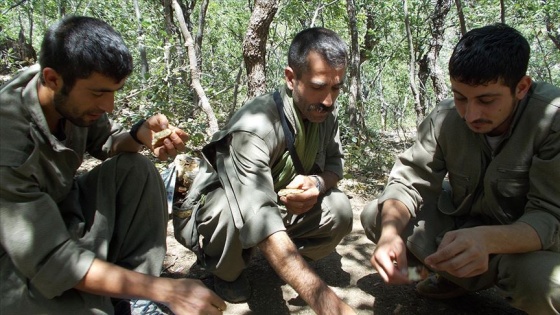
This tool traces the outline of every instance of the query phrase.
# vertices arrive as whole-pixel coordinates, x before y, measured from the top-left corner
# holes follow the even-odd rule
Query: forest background
[[[361,314],[450,314],[467,315],[520,314],[492,290],[446,302],[416,298],[413,286],[385,286],[382,279],[374,274],[369,261],[373,245],[365,236],[359,220],[360,209],[382,190],[396,154],[408,147],[415,136],[417,125],[440,100],[451,96],[446,66],[452,49],[466,30],[498,22],[504,22],[516,28],[526,36],[533,50],[528,71],[534,80],[550,82],[560,87],[560,0],[300,0],[0,0],[0,85],[18,71],[36,62],[38,50],[45,30],[62,17],[69,14],[93,16],[105,20],[121,33],[134,56],[135,68],[122,91],[118,93],[112,118],[129,127],[141,118],[157,113],[165,113],[171,122],[191,134],[190,149],[194,155],[218,128],[224,125],[235,111],[253,96],[273,90],[284,83],[283,70],[287,62],[287,48],[295,34],[307,27],[322,26],[335,30],[349,44],[350,58],[345,87],[338,100],[342,140],[345,150],[345,178],[340,184],[351,200],[354,217],[353,230],[333,253],[312,267],[346,301]],[[296,298],[297,294],[278,278],[262,256],[252,260],[249,276],[255,296],[246,304],[228,305],[228,314],[313,314],[312,310]],[[197,267],[195,255],[176,242],[169,223],[167,252],[162,276],[212,279]],[[91,169],[98,161],[86,159],[82,168]],[[167,167],[169,161],[161,163],[154,160],[159,168]]]
[[[254,96],[273,90],[284,82],[283,70],[287,63],[286,53],[291,40],[296,33],[307,27],[322,26],[335,30],[349,44],[350,62],[344,90],[338,100],[342,140],[345,147],[347,176],[384,180],[394,160],[395,153],[403,150],[414,136],[417,125],[438,101],[451,96],[447,73],[447,62],[453,46],[467,30],[496,22],[504,22],[515,27],[527,37],[532,49],[529,73],[535,80],[550,82],[560,87],[560,0],[413,0],[391,1],[365,0],[191,0],[2,0],[0,4],[0,70],[3,82],[20,69],[35,62],[44,31],[62,16],[70,14],[93,16],[105,20],[120,32],[134,55],[135,69],[122,92],[117,94],[116,109],[111,117],[128,127],[141,118],[157,113],[165,113],[173,124],[178,125],[191,134],[190,150],[199,150],[213,133],[227,122],[233,112]]]

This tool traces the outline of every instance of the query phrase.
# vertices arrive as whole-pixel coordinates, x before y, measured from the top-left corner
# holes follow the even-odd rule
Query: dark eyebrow
[[[477,95],[476,98],[489,97],[500,96],[503,94],[499,93],[487,93],[485,94]],[[452,88],[452,92],[453,92],[460,95],[464,97],[464,95],[455,89]]]
[[[464,97],[464,95],[458,91],[456,89],[452,88],[452,92],[458,94],[459,94],[459,95]]]
[[[106,88],[89,88],[90,91],[95,92],[114,92],[122,90],[124,87],[124,83],[122,86],[115,90],[110,89]]]
[[[329,85],[325,82],[321,81],[311,81],[311,84],[322,87]],[[333,86],[339,88],[343,86],[344,84],[344,80],[342,80],[342,81],[335,85]]]

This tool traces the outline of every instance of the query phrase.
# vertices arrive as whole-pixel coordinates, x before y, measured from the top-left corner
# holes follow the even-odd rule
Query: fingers
[[[214,293],[215,297],[211,302],[213,306],[217,312],[217,314],[220,314],[224,312],[227,308],[227,304],[220,298],[216,295]]]
[[[477,276],[487,271],[488,269],[488,255],[479,255],[473,251],[464,251],[446,260],[441,261],[435,264],[427,264],[431,269],[439,271],[444,271],[452,275],[460,278]]]
[[[425,259],[425,264],[435,271],[444,271],[456,277],[470,277],[478,275],[487,271],[488,267],[488,252],[481,247],[479,247],[481,242],[476,240],[472,234],[466,229],[446,233],[437,251]]]
[[[377,256],[374,254],[371,259],[372,264],[382,278],[386,283],[395,284],[404,284],[409,282],[406,271],[407,269],[406,265],[400,265],[394,260],[389,258],[389,256]]]
[[[298,175],[285,187],[288,188],[302,188],[303,190],[302,186],[304,183],[305,177],[307,177],[302,175]]]
[[[390,236],[381,237],[378,242],[371,259],[371,263],[385,282],[393,284],[401,284],[410,283],[407,274],[406,246],[399,235],[388,235]]]
[[[315,191],[309,190],[296,194],[291,194],[284,196],[280,197],[280,201],[284,204],[289,212],[293,214],[302,214],[308,211],[314,207],[317,202],[318,190],[315,189]]]
[[[161,114],[157,114],[148,119],[148,127],[152,133],[152,138],[155,142],[152,146],[152,151],[157,158],[162,161],[168,160],[171,157],[175,157],[178,153],[186,151],[186,147],[185,143],[189,140],[189,136],[185,131],[170,125],[166,116]],[[168,136],[161,139],[154,139],[155,133],[169,128],[171,132]]]
[[[180,140],[184,143],[188,141],[190,137],[186,132],[181,129],[174,127],[173,128],[173,133],[178,136]],[[175,144],[175,140],[173,139],[172,140]]]
[[[168,124],[169,126],[168,120],[166,116],[162,114],[157,114],[147,119],[148,124],[150,129],[153,130],[160,131],[168,128]]]
[[[289,205],[286,205],[287,210],[291,213],[297,215],[305,213],[311,209],[312,207],[313,206],[308,206],[304,203],[298,202],[293,202]]]

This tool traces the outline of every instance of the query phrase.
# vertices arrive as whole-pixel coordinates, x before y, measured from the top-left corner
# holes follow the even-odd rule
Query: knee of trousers
[[[379,236],[380,230],[379,232],[378,226],[379,220],[378,222],[380,212],[379,211],[378,200],[376,199],[369,203],[365,206],[360,215],[360,220],[363,227],[366,235],[368,239],[369,239],[375,243]]]
[[[347,196],[342,192],[334,189],[331,193],[325,196],[324,205],[328,207],[330,213],[331,213],[334,223],[333,228],[333,232],[338,235],[341,235],[340,239],[341,238],[350,233],[352,229],[353,221],[353,215],[351,205],[349,200]]]
[[[537,251],[532,253],[518,254],[502,255],[498,267],[498,280],[497,284],[509,297],[513,306],[522,310],[530,314],[558,314],[560,311],[560,267],[560,253],[548,251]]]
[[[153,187],[154,194],[159,191],[163,194],[165,189],[159,173],[153,162],[143,155],[136,153],[122,153],[112,158],[112,160],[116,163],[115,172],[115,178],[119,181],[126,185]]]
[[[141,154],[137,153],[121,153],[113,158],[117,164],[117,171],[122,172],[136,174],[143,176],[160,176],[153,162],[146,157]]]

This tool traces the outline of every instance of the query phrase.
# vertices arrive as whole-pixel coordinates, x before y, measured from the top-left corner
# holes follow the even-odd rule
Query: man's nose
[[[333,105],[335,100],[336,100],[336,96],[334,92],[329,92],[325,97],[322,103],[325,106],[329,107]]]
[[[114,101],[115,97],[114,93],[106,93],[106,94],[102,99],[98,107],[99,108],[105,112],[110,113],[112,113],[114,109]]]
[[[464,119],[469,122],[475,121],[481,117],[480,113],[481,113],[479,108],[475,102],[473,101],[469,101],[466,106],[465,111]]]

